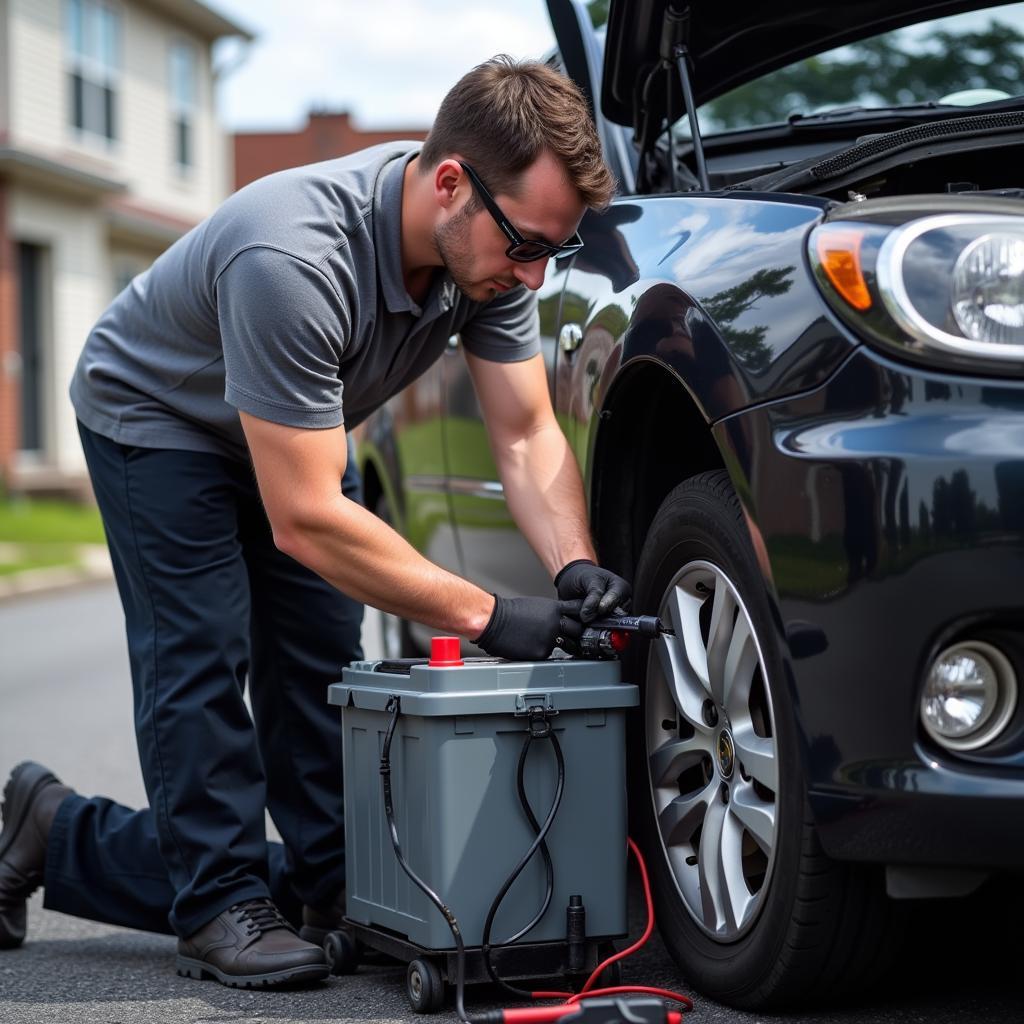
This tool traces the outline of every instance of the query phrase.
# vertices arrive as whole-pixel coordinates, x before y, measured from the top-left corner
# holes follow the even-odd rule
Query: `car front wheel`
[[[724,470],[684,480],[663,502],[648,534],[635,578],[636,607],[657,612],[675,634],[653,642],[631,667],[643,690],[642,709],[632,736],[632,803],[651,871],[661,932],[686,981],[707,995],[737,1007],[762,1008],[818,998],[867,981],[882,966],[899,938],[878,872],[835,864],[823,855],[806,804],[794,712],[772,621],[768,592],[754,555],[739,501]]]

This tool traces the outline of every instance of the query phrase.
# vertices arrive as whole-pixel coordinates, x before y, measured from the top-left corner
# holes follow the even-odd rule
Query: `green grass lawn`
[[[81,545],[105,543],[104,534],[98,510],[92,506],[59,501],[22,499],[18,500],[0,500],[0,576],[7,576],[30,569],[60,566],[73,566],[79,563],[79,549]]]

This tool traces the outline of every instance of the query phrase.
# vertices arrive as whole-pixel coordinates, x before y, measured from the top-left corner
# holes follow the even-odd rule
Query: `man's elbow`
[[[269,516],[274,545],[278,550],[304,565],[309,566],[314,557],[317,546],[315,539],[316,532],[311,517],[303,515],[299,509],[289,509]]]

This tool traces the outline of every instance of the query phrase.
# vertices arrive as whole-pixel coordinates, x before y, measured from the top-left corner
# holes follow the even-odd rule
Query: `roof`
[[[251,41],[255,38],[254,32],[223,15],[199,0],[136,0],[139,4],[159,12],[211,41],[222,37],[235,36]]]

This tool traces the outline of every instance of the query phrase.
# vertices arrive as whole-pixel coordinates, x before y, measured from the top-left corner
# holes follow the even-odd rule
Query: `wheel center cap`
[[[733,774],[735,763],[735,749],[733,739],[728,729],[723,729],[718,738],[718,764],[720,773],[723,779],[729,779]]]

